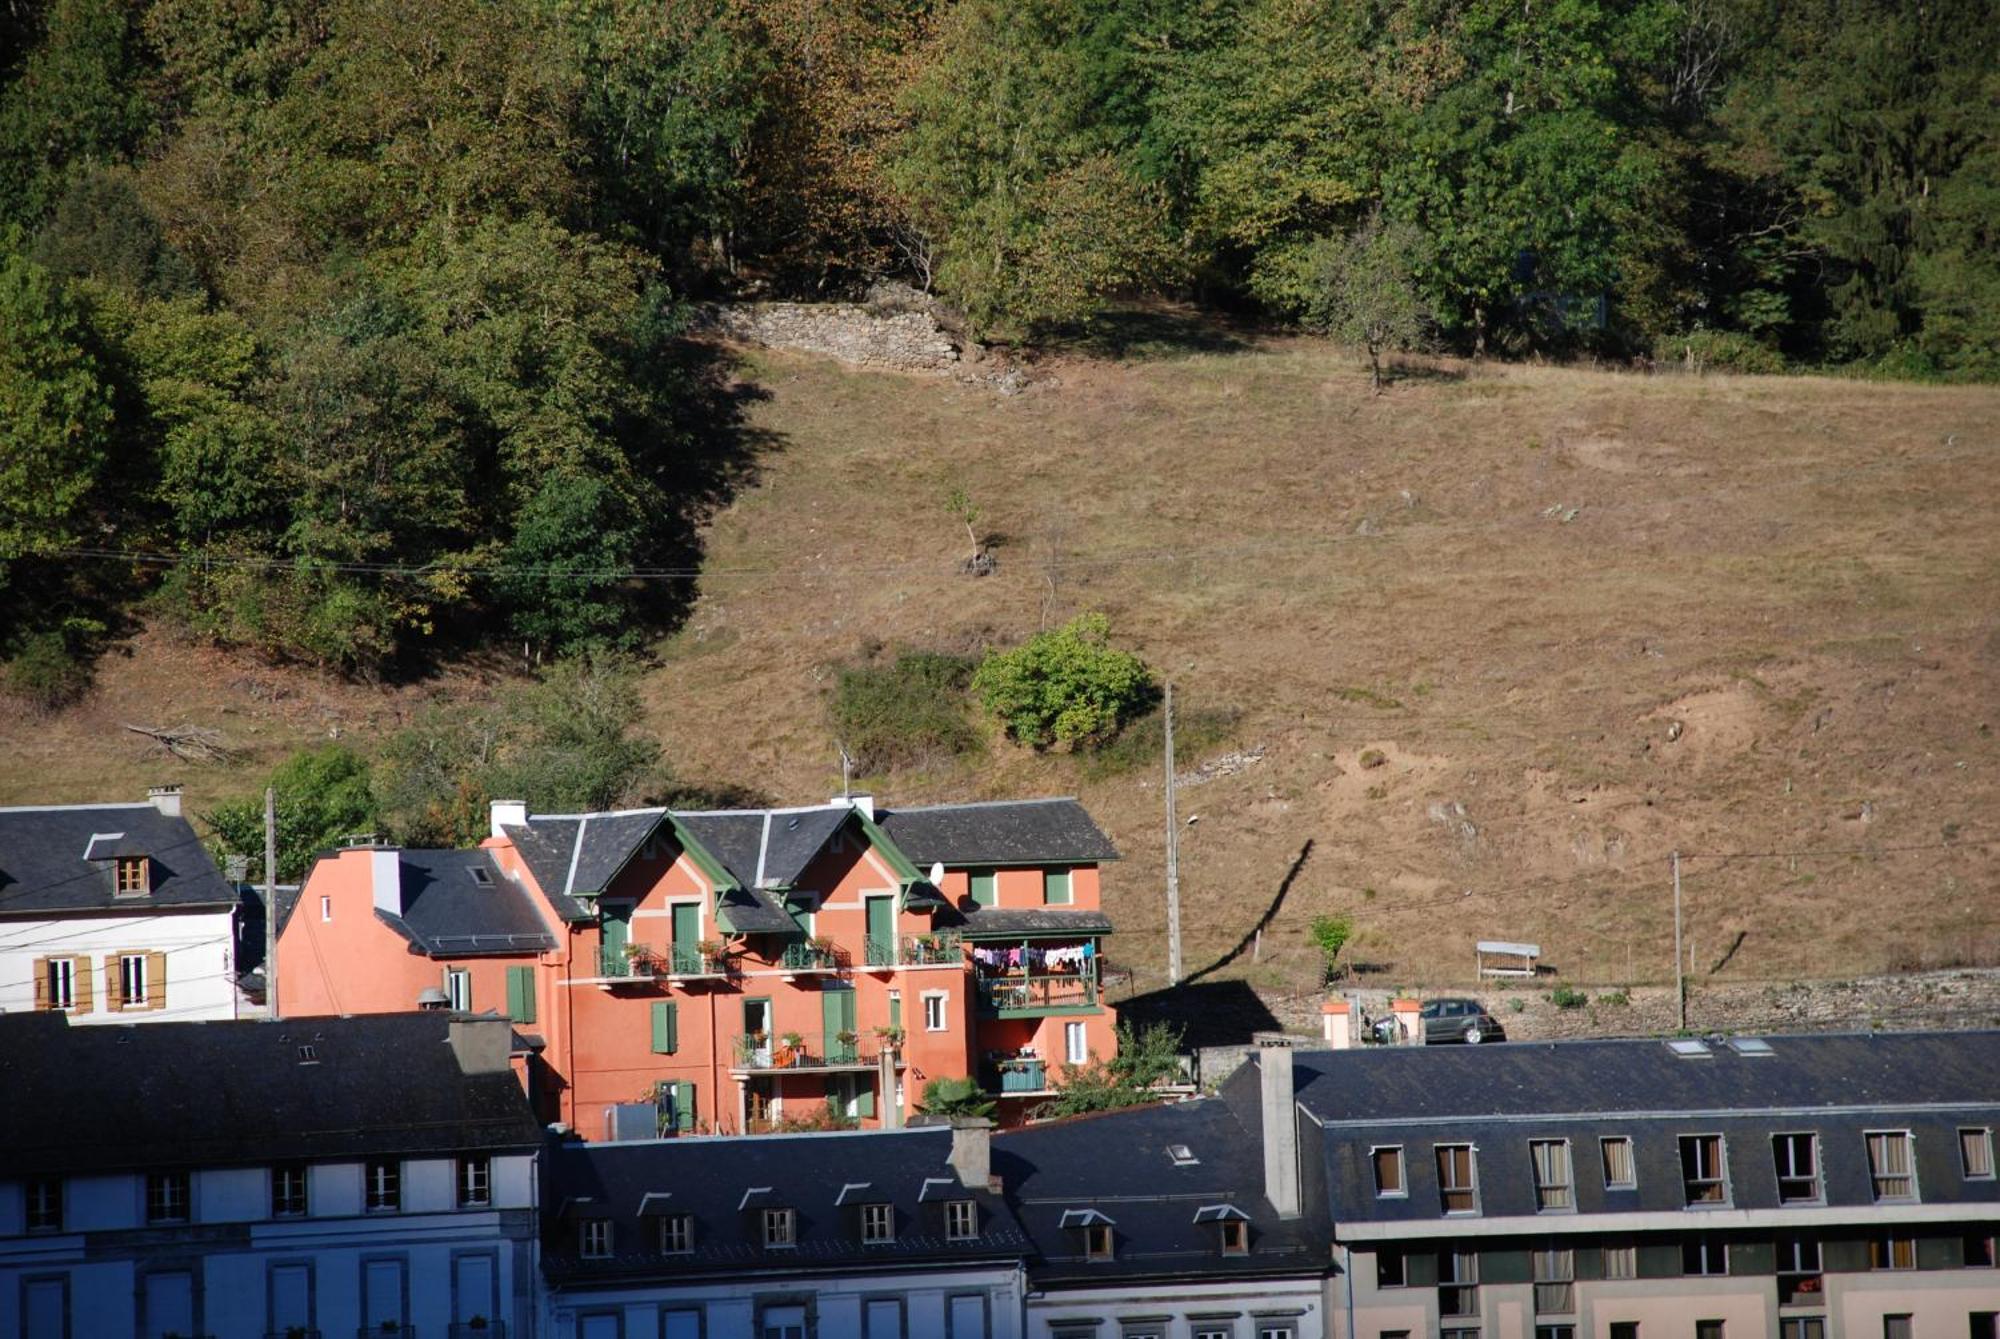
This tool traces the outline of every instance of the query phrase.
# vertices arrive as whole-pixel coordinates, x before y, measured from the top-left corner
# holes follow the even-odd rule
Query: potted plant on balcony
[[[851,1054],[858,1041],[858,1033],[851,1029],[842,1029],[835,1034],[835,1039],[843,1049]]]
[[[724,945],[717,940],[709,939],[702,939],[695,945],[696,953],[706,962],[717,962],[724,956]]]
[[[807,940],[808,944],[821,963],[828,963],[832,961],[835,945],[833,940],[828,936],[816,935]]]
[[[780,1049],[776,1062],[780,1067],[802,1064],[805,1059],[802,1034],[792,1031],[780,1035]]]
[[[904,1041],[905,1031],[901,1026],[879,1026],[873,1029],[875,1036],[892,1050],[898,1050]]]

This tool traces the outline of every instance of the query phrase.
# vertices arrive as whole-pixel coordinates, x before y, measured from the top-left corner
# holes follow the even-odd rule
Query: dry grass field
[[[752,482],[712,523],[698,601],[646,680],[649,720],[681,776],[797,802],[837,793],[841,774],[824,707],[835,667],[878,649],[1003,646],[1086,609],[1108,613],[1116,639],[1173,679],[1184,712],[1223,726],[1183,772],[1231,752],[1262,756],[1181,793],[1188,966],[1279,988],[1312,983],[1311,917],[1344,910],[1361,929],[1351,954],[1386,984],[1465,980],[1475,938],[1535,939],[1565,980],[1654,982],[1672,974],[1668,852],[1680,848],[1697,974],[1765,981],[2000,960],[2000,391],[1799,379],[1649,377],[1552,368],[1438,365],[1373,398],[1353,357],[1311,341],[1266,341],[1235,350],[1044,364],[1025,393],[855,371],[803,355],[746,354],[765,449]],[[105,666],[97,694],[61,718],[0,720],[0,801],[124,797],[167,772],[184,773],[200,802],[255,778],[167,767],[119,722],[216,724],[265,759],[333,731],[360,747],[430,694],[485,691],[476,673],[397,691],[334,686],[147,637]],[[977,758],[865,781],[888,801],[1080,793],[1127,855],[1106,879],[1119,959],[1156,980],[1165,958],[1158,766],[1115,774],[993,740]],[[964,535],[944,502],[962,487],[996,539],[997,573],[963,576]]]

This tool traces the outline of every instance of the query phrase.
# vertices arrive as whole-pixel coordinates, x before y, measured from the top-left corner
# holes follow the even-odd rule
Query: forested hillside
[[[729,490],[752,446],[739,395],[680,332],[694,297],[838,295],[885,274],[935,290],[980,338],[1060,343],[1111,304],[1158,294],[1350,334],[1370,302],[1392,303],[1395,343],[1416,335],[1462,352],[1659,356],[1751,370],[1808,365],[1932,379],[2000,374],[2000,22],[1984,0],[1141,0],[434,0],[15,0],[0,8],[0,646],[12,690],[53,705],[82,691],[96,650],[141,615],[197,639],[362,678],[417,672],[475,647],[542,659],[642,644],[682,612],[627,574],[696,564],[695,525]]]

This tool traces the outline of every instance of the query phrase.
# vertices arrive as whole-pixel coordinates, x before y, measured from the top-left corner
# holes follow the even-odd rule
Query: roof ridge
[[[658,814],[670,812],[667,806],[644,806],[635,808],[570,813],[538,813],[528,815],[529,826],[539,820],[568,821],[624,817],[645,814]]]
[[[0,806],[0,813],[98,811],[116,809],[140,809],[157,811],[156,806],[146,801],[129,801],[125,802],[97,802],[68,804]],[[182,817],[179,815],[168,815],[163,813],[161,817]]]
[[[882,812],[886,815],[905,813],[932,812],[943,810],[1001,807],[1014,807],[1066,803],[1080,803],[1080,798],[1074,795],[1032,797],[1023,799],[1009,799],[953,802],[908,806],[885,806]]]

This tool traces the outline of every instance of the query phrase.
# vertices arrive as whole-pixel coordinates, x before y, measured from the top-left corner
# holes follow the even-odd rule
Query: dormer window
[[[150,894],[150,862],[148,857],[142,856],[119,856],[114,861],[115,892],[119,896],[144,896]]]
[[[976,1202],[968,1199],[946,1201],[946,1235],[948,1241],[969,1241],[978,1237],[978,1218]]]
[[[579,1253],[581,1258],[595,1260],[608,1259],[612,1256],[613,1224],[609,1218],[591,1218],[582,1220],[579,1226]]]
[[[796,1213],[792,1208],[766,1208],[761,1211],[762,1241],[765,1249],[791,1248],[796,1246]]]
[[[1249,1254],[1249,1223],[1239,1219],[1226,1219],[1220,1222],[1221,1253],[1225,1256],[1242,1256]]]
[[[892,1205],[884,1203],[870,1203],[861,1206],[861,1231],[863,1243],[867,1245],[878,1245],[891,1243],[894,1239],[894,1214]]]
[[[1108,1223],[1088,1225],[1084,1230],[1085,1238],[1085,1257],[1090,1260],[1109,1260],[1114,1258],[1114,1242],[1112,1226]]]

